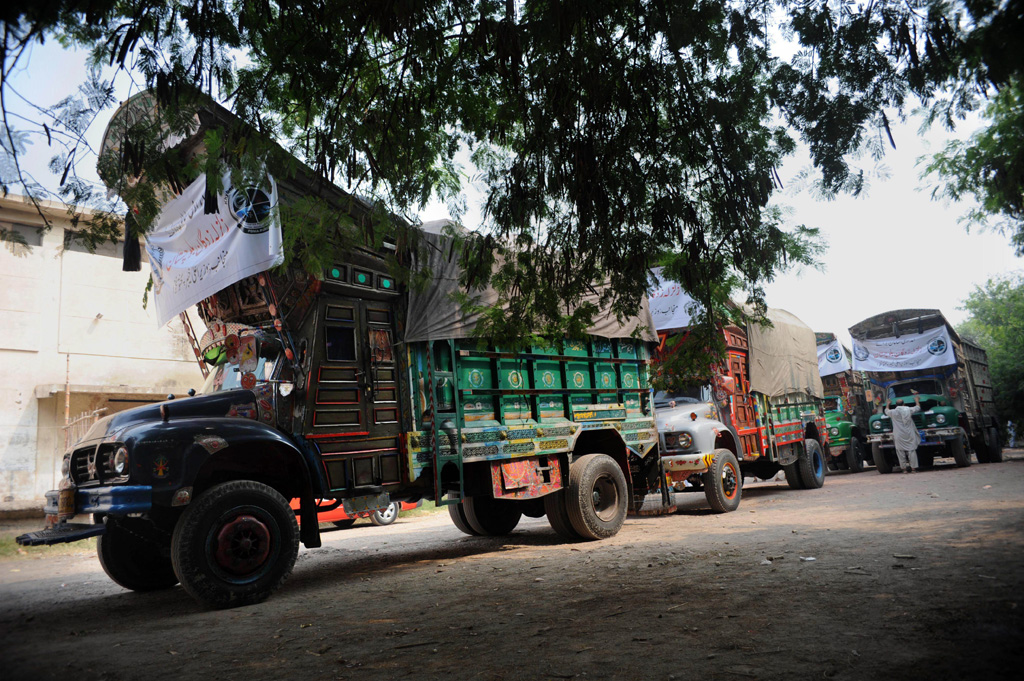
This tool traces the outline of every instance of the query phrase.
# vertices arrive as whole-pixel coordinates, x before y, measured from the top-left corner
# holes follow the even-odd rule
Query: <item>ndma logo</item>
[[[863,346],[858,344],[854,344],[853,351],[855,358],[859,361],[864,361],[868,359],[870,355],[867,349]]]
[[[836,363],[841,362],[842,354],[838,348],[833,348],[826,352],[826,358],[828,362],[832,363]]]
[[[248,234],[258,234],[266,232],[269,228],[271,212],[274,207],[272,198],[273,190],[269,193],[262,188],[254,186],[246,188],[230,188],[227,197],[229,206],[232,214],[238,221],[238,228]]]
[[[940,338],[936,338],[930,342],[927,348],[929,353],[936,355],[941,355],[946,351],[947,345],[944,339]]]

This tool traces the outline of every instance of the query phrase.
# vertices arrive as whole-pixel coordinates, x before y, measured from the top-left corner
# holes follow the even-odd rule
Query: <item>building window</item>
[[[22,224],[15,223],[11,224],[0,223],[0,230],[3,230],[2,235],[4,241],[11,245],[34,247],[38,247],[42,246],[42,232],[40,228]],[[13,236],[8,233],[12,233],[18,236]]]

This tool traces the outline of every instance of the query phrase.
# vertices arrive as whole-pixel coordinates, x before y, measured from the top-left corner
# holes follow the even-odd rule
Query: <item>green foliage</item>
[[[1019,424],[1024,422],[1024,362],[1020,362],[1024,354],[1024,275],[1016,275],[1003,278],[991,279],[982,287],[976,287],[964,302],[963,309],[971,315],[957,330],[962,335],[973,339],[987,351],[994,391],[994,398],[1001,422],[1009,419]]]

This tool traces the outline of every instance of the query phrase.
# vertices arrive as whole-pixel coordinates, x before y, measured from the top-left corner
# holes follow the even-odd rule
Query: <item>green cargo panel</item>
[[[571,390],[576,389],[592,389],[591,368],[588,362],[566,362],[566,375],[567,388]],[[570,393],[570,403],[575,405],[586,404],[592,404],[595,402],[593,393],[588,392],[584,393]]]
[[[585,341],[567,340],[563,342],[563,355],[570,356],[586,357],[589,353],[588,345]]]
[[[534,363],[533,376],[533,387],[538,390],[546,390],[559,391],[564,389],[564,384],[561,363],[556,361],[538,361]],[[536,413],[540,421],[565,420],[565,395],[539,395],[532,398],[536,403]]]
[[[621,339],[617,341],[617,357],[625,359],[634,359],[638,358],[638,342],[626,339]]]
[[[599,338],[592,339],[593,357],[604,358],[611,358],[613,355],[613,344],[611,340]]]
[[[603,363],[595,363],[594,368],[596,387],[602,390],[617,390],[619,387],[618,382],[618,378],[615,365]],[[619,403],[617,392],[604,392],[595,395],[594,403],[600,404]],[[610,353],[610,343],[609,345],[609,355]]]

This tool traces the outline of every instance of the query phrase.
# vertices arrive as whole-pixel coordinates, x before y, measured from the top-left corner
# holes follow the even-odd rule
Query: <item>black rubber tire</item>
[[[737,459],[733,453],[726,449],[719,449],[714,451],[714,456],[710,470],[702,475],[706,499],[713,510],[719,513],[724,513],[736,510],[740,505],[742,494],[742,477]]]
[[[628,509],[629,501],[628,486],[621,468],[610,456],[603,454],[587,454],[576,459],[571,463],[566,507],[572,526],[583,539],[594,540],[607,538],[615,535],[622,528]]]
[[[400,513],[401,507],[400,502],[391,502],[388,508],[381,510],[374,511],[370,518],[371,523],[377,526],[387,526],[396,522]]]
[[[463,503],[463,509],[468,523],[480,536],[504,536],[512,532],[518,524],[522,516],[521,512],[513,501],[504,501],[482,496],[466,498]]]
[[[347,518],[342,520],[332,521],[332,524],[336,527],[340,529],[349,529],[355,524],[356,520],[355,518]]]
[[[534,498],[536,499],[522,500],[516,503],[517,506],[524,516],[537,519],[545,516],[545,508],[543,498]]]
[[[872,443],[872,458],[877,470],[881,474],[888,474],[892,472],[892,466],[885,453],[878,443]]]
[[[545,512],[549,523],[554,531],[562,538],[573,541],[583,538],[572,526],[567,509],[567,493],[565,489],[543,496]]]
[[[215,485],[203,493],[187,507],[175,528],[172,541],[171,556],[175,571],[184,589],[197,601],[210,608],[236,607],[261,602],[282,585],[294,566],[298,554],[299,534],[295,514],[284,497],[267,485],[255,481],[241,480]]]
[[[786,480],[790,488],[795,489],[805,489],[804,484],[799,472],[799,461],[798,461],[791,464],[783,465],[782,469],[785,474]]]
[[[448,504],[447,508],[451,519],[456,528],[465,534],[472,536],[479,536],[479,533],[474,530],[468,523],[464,510],[463,503]]]
[[[981,464],[989,463],[990,457],[989,448],[983,437],[979,437],[970,439],[971,448],[975,453],[978,463]]]
[[[847,465],[851,473],[859,473],[863,471],[865,462],[863,445],[858,438],[851,436],[850,442],[846,450],[845,457]]]
[[[820,444],[815,439],[805,439],[803,450],[798,461],[798,468],[800,477],[805,489],[817,489],[823,486],[825,478],[825,470],[824,455]]]
[[[989,461],[992,463],[999,463],[1003,462],[1003,448],[999,433],[996,428],[990,428],[989,431],[990,440],[993,444],[989,445]]]
[[[950,455],[954,458],[955,462],[958,467],[969,467],[971,464],[970,454],[967,452],[962,438],[958,438],[949,443]]]
[[[100,563],[104,571],[112,581],[127,589],[138,592],[146,592],[171,588],[179,582],[174,570],[167,549],[145,539],[142,534],[149,528],[140,527],[134,531],[132,525],[140,525],[146,521],[134,518],[118,520],[112,518],[108,521],[105,533],[99,536],[97,542],[97,551]]]

